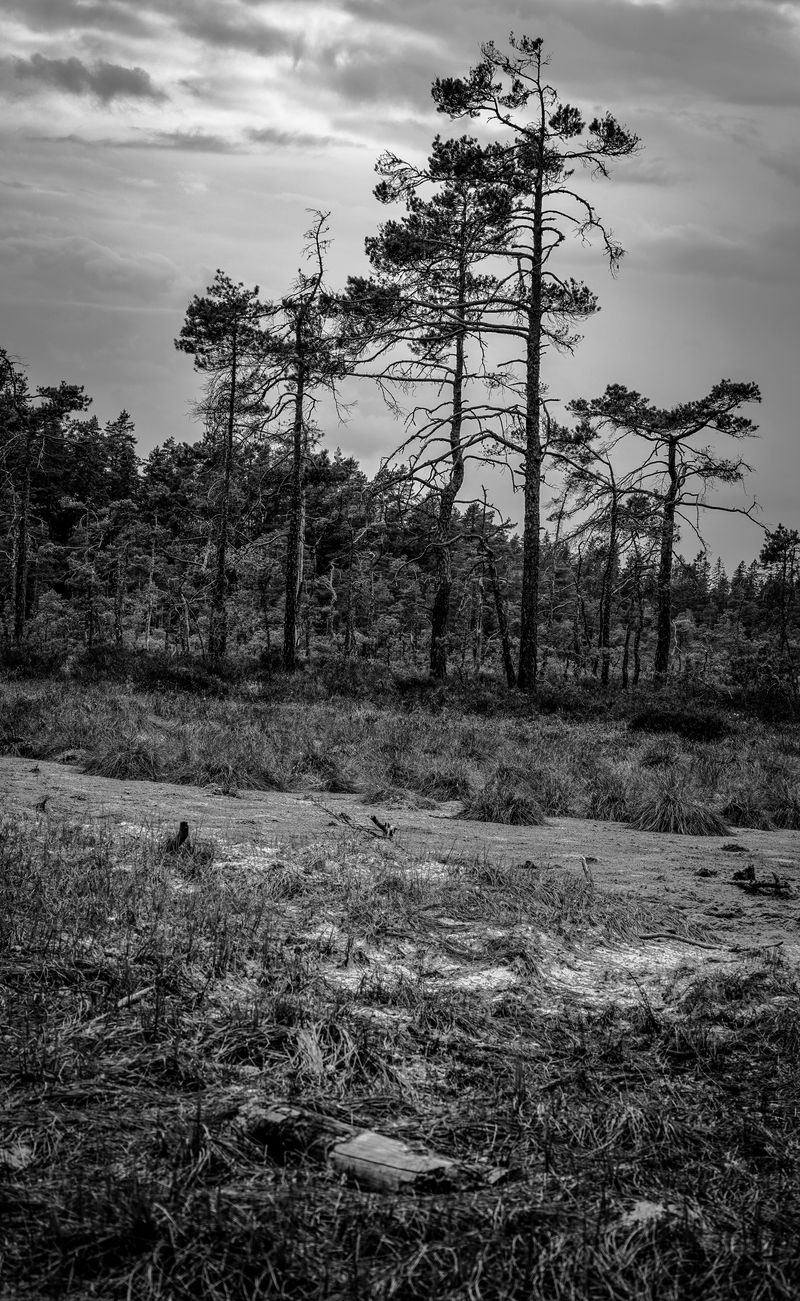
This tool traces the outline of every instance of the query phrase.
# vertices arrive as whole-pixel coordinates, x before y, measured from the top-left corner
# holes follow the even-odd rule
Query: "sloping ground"
[[[702,838],[635,831],[619,823],[552,817],[544,827],[516,827],[466,821],[457,817],[461,805],[451,802],[433,810],[365,805],[358,796],[315,792],[303,795],[247,790],[232,798],[211,788],[102,778],[80,772],[73,766],[5,756],[0,757],[0,804],[6,811],[33,811],[43,803],[47,816],[87,822],[101,819],[118,828],[150,828],[159,833],[175,830],[179,821],[187,820],[192,835],[209,838],[257,858],[281,846],[300,847],[335,836],[374,847],[376,833],[370,814],[397,827],[391,844],[402,860],[433,863],[479,861],[500,866],[529,863],[532,871],[545,866],[589,875],[598,891],[630,892],[638,902],[667,903],[690,924],[701,929],[708,944],[737,952],[779,945],[784,958],[800,962],[800,832],[737,829],[733,836]],[[750,895],[732,884],[733,873],[752,863],[759,880],[776,874],[789,882],[791,894],[781,897]],[[652,941],[661,963],[674,936],[658,935]],[[686,958],[699,957],[703,948],[680,944]],[[740,852],[724,849],[734,843]]]

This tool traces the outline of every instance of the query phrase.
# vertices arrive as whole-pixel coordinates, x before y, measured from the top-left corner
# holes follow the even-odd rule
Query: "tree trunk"
[[[116,646],[122,646],[124,637],[123,620],[125,594],[127,574],[127,546],[120,543],[118,547],[115,580],[114,605],[114,638]]]
[[[632,597],[629,603],[626,618],[626,625],[621,667],[621,686],[624,691],[628,691],[629,679],[629,669],[630,647],[632,628]]]
[[[227,648],[227,548],[228,544],[230,491],[233,462],[236,392],[237,374],[237,335],[234,327],[231,342],[231,373],[227,421],[224,444],[222,496],[217,527],[217,541],[209,636],[209,655],[212,661],[223,659]]]
[[[535,696],[537,687],[538,593],[540,555],[540,509],[542,458],[541,429],[541,364],[543,241],[543,220],[542,215],[545,161],[544,150],[546,123],[542,120],[538,134],[537,172],[534,192],[533,247],[530,290],[527,313],[525,453],[524,464],[524,525],[518,686],[529,695]]]
[[[14,611],[13,630],[14,642],[18,647],[23,638],[27,614],[27,589],[28,569],[29,523],[31,484],[32,441],[30,433],[27,433],[25,443],[25,456],[24,473],[15,538],[14,595]]]
[[[293,672],[297,666],[297,626],[303,538],[304,492],[304,400],[305,370],[301,355],[302,343],[302,325],[298,322],[295,335],[298,360],[296,377],[293,430],[292,465],[290,509],[287,537],[286,580],[284,625],[283,666],[286,671]]]
[[[618,557],[617,552],[617,532],[619,508],[615,487],[613,484],[609,524],[609,538],[607,555],[601,582],[598,639],[598,646],[600,661],[600,679],[603,686],[608,687],[610,675],[610,649],[612,594],[616,574]]]
[[[668,673],[671,635],[671,577],[673,557],[676,503],[678,494],[677,441],[672,437],[668,444],[668,460],[667,469],[669,484],[664,502],[661,527],[660,556],[657,584],[657,611],[656,615],[657,635],[654,668],[654,676],[657,683],[663,681]]]
[[[640,646],[644,623],[644,607],[641,586],[641,576],[637,567],[635,582],[635,592],[637,608],[637,620],[634,633],[633,652],[634,670],[632,684],[634,688],[638,685],[641,671]]]
[[[157,515],[154,522],[151,543],[151,550],[148,577],[147,600],[145,631],[145,650],[150,651],[154,598],[154,580]]]
[[[182,652],[188,657],[190,649],[190,614],[189,605],[185,594],[182,590],[181,594],[182,610]]]
[[[448,482],[440,494],[436,533],[436,588],[431,615],[431,638],[430,671],[434,678],[443,681],[447,675],[447,645],[452,577],[452,559],[448,543],[454,504],[463,483],[464,467],[461,434],[463,415],[463,391],[465,360],[465,336],[464,321],[466,286],[465,228],[466,208],[462,203],[462,211],[458,289],[459,331],[457,335],[452,391],[452,411],[450,425],[450,469]]]
[[[511,650],[505,601],[501,589],[494,554],[490,547],[482,539],[482,546],[486,562],[492,590],[501,644],[503,662],[507,685],[512,689],[516,684],[516,678]]]
[[[355,536],[354,531],[351,527],[348,550],[348,561],[345,612],[345,624],[343,642],[343,657],[349,657],[353,648],[353,602],[354,592],[353,573],[355,561]]]

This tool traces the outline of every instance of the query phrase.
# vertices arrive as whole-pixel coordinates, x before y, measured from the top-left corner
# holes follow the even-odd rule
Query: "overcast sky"
[[[480,41],[504,42],[509,30],[542,37],[551,56],[550,77],[562,97],[593,112],[609,109],[643,140],[639,156],[617,163],[611,182],[593,185],[593,198],[627,252],[618,278],[610,279],[599,252],[568,254],[562,266],[583,276],[598,294],[602,307],[573,358],[547,360],[552,397],[593,396],[614,381],[639,390],[664,406],[699,396],[721,377],[759,382],[765,401],[747,412],[760,422],[760,438],[745,447],[764,522],[798,525],[798,412],[800,408],[800,4],[792,0],[493,0],[121,0],[0,0],[0,139],[0,344],[27,363],[32,383],[83,382],[103,423],[125,406],[134,418],[143,453],[166,437],[197,438],[188,407],[200,390],[190,360],[172,347],[190,297],[208,286],[217,267],[272,296],[286,290],[298,266],[309,208],[331,211],[331,280],[366,270],[362,241],[387,214],[372,197],[375,158],[385,149],[421,161],[435,133],[450,129],[429,98],[433,77],[465,73],[478,60]],[[331,426],[326,439],[372,468],[397,437],[375,394],[365,389],[346,427]],[[709,545],[730,563],[757,554],[761,532],[740,519],[715,517],[705,529]],[[692,538],[683,536],[684,554],[698,550]]]

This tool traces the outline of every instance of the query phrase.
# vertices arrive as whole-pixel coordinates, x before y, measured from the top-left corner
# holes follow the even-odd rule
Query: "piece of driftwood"
[[[408,1144],[368,1129],[362,1129],[304,1108],[282,1104],[270,1105],[257,1098],[249,1097],[238,1106],[234,1123],[251,1140],[262,1145],[273,1159],[284,1165],[294,1155],[305,1154],[326,1162],[361,1187],[379,1191],[394,1192],[409,1189],[420,1192],[438,1191],[451,1187],[457,1182],[458,1166],[453,1160],[435,1153],[414,1151]]]
[[[712,950],[728,947],[721,944],[708,943],[690,938],[670,931],[664,932],[640,933],[638,938],[645,941],[660,939],[669,939],[681,943],[705,949]]]
[[[385,822],[372,813],[369,817],[373,823],[379,830],[383,838],[392,840],[397,830],[397,826],[388,822]]]
[[[777,873],[773,871],[771,880],[757,878],[753,864],[749,864],[747,868],[735,873],[730,883],[752,895],[789,896],[793,893],[789,877],[779,877]]]

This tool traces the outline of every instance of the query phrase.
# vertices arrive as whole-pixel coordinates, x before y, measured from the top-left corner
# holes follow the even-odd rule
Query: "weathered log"
[[[368,1129],[359,1128],[304,1108],[280,1104],[269,1105],[251,1096],[238,1106],[234,1123],[249,1139],[262,1145],[271,1158],[283,1164],[294,1155],[301,1153],[326,1162],[361,1187],[379,1191],[396,1192],[405,1189],[429,1192],[454,1186],[459,1172],[455,1161],[435,1153],[414,1151],[408,1144]]]

